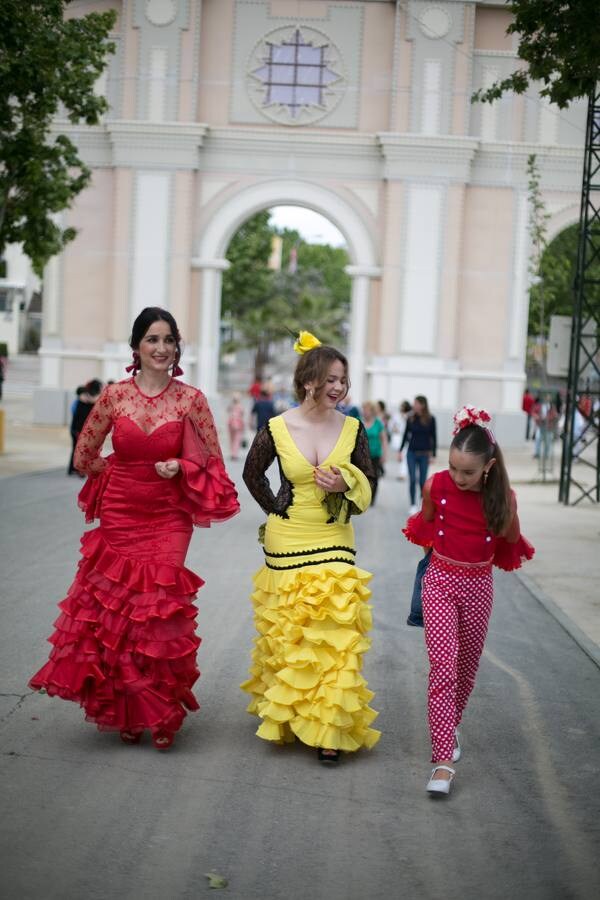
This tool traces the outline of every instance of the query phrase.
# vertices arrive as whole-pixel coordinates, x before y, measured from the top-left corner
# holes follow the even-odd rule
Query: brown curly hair
[[[304,385],[311,382],[316,383],[313,398],[318,400],[326,384],[331,365],[336,361],[342,362],[346,379],[346,390],[343,397],[347,396],[350,386],[350,381],[348,375],[348,362],[345,356],[338,350],[328,345],[321,345],[306,352],[299,358],[294,375],[294,387],[297,399],[303,403],[307,393]]]

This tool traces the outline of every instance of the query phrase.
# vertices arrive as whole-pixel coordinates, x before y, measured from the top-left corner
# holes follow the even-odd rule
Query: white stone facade
[[[88,130],[57,121],[56,128],[74,137],[94,172],[93,184],[63,218],[80,230],[76,241],[48,267],[44,283],[43,382],[37,417],[53,417],[51,397],[91,377],[120,378],[128,355],[127,338],[133,317],[144,305],[159,304],[172,310],[186,338],[186,377],[212,395],[216,391],[221,279],[227,246],[236,229],[254,212],[277,205],[304,205],[328,217],[347,238],[353,284],[349,348],[354,399],[381,398],[392,404],[425,392],[444,429],[450,412],[465,401],[484,405],[494,413],[500,438],[510,444],[520,438],[527,316],[527,155],[537,153],[553,234],[578,219],[585,122],[583,103],[562,112],[541,101],[535,87],[523,98],[506,97],[492,107],[470,104],[471,92],[515,68],[514,40],[504,34],[510,18],[503,6],[469,0],[132,0],[80,0],[71,4],[70,15],[117,6],[116,53],[98,89],[106,93],[112,108],[101,125]],[[296,66],[295,87],[288,87],[285,61],[292,52],[307,64]],[[315,71],[322,82],[311,87]]]

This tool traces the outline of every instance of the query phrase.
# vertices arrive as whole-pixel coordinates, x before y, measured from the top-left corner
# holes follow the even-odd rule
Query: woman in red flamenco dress
[[[200,708],[191,690],[199,675],[195,659],[200,640],[195,633],[196,606],[192,603],[203,580],[183,566],[194,526],[225,520],[239,512],[236,489],[226,473],[213,419],[203,393],[179,381],[180,334],[172,314],[157,307],[148,307],[135,319],[130,344],[134,352],[133,376],[105,388],[81,432],[75,454],[75,467],[89,477],[78,498],[88,523],[99,517],[100,526],[83,534],[80,561],[49,642],[54,646],[46,665],[31,679],[30,687],[79,703],[100,730],[119,731],[124,743],[138,743],[147,728],[157,749],[169,748],[188,710]],[[105,459],[100,453],[108,432],[112,432],[113,453]]]

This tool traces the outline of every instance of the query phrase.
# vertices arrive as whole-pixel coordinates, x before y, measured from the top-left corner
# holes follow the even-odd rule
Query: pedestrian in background
[[[423,487],[426,481],[430,459],[436,457],[437,445],[436,421],[434,416],[430,413],[427,398],[423,395],[417,395],[414,400],[411,414],[407,420],[406,430],[403,437],[399,454],[399,461],[403,459],[403,450],[406,445],[408,450],[406,455],[409,478],[410,515],[416,511],[416,482],[418,473],[420,491],[422,496]]]
[[[433,796],[448,795],[455,773],[453,766],[461,757],[458,729],[474,683],[487,632],[493,599],[492,564],[508,571],[519,568],[523,561],[532,557],[535,549],[521,536],[515,494],[511,489],[501,450],[490,428],[490,416],[486,411],[465,406],[454,417],[454,435],[450,448],[448,469],[434,474],[425,484],[421,511],[408,519],[404,533],[411,542],[433,548],[423,580],[422,598],[426,645],[429,659],[428,719],[431,737],[433,770],[426,790]]]
[[[72,416],[70,426],[70,432],[72,443],[72,449],[67,472],[68,475],[84,476],[79,473],[74,465],[74,457],[77,441],[86,421],[96,402],[102,390],[102,382],[96,379],[93,379],[83,386],[78,387],[76,392],[77,396],[71,406],[71,410]]]
[[[344,401],[338,404],[338,409],[344,414],[355,418],[359,420],[361,419],[361,414],[359,409],[353,402],[349,394],[348,396],[344,397]]]
[[[404,400],[400,404],[398,412],[392,415],[390,422],[390,448],[393,452],[398,463],[398,467],[396,476],[397,480],[405,480],[407,476],[407,468],[406,459],[400,457],[400,450],[406,429],[408,418],[412,411],[412,407],[408,401]]]
[[[239,393],[234,393],[230,403],[227,408],[228,418],[228,426],[230,449],[230,460],[236,460],[239,458],[240,449],[245,429],[245,417],[244,410]]]
[[[389,412],[387,410],[385,402],[382,400],[378,400],[374,402],[376,416],[381,420],[385,428],[388,441],[390,437],[390,421],[391,417]]]
[[[526,427],[525,440],[529,440],[533,422],[532,416],[532,412],[535,401],[534,395],[533,395],[526,386],[522,400],[522,409],[526,416]]]
[[[385,474],[384,465],[386,461],[388,444],[387,433],[383,422],[377,414],[377,409],[374,403],[368,401],[362,404],[362,414],[361,419],[367,435],[374,476],[374,480],[372,484],[372,493],[371,506],[375,505],[379,479]]]
[[[253,428],[258,431],[265,426],[269,419],[276,415],[275,406],[270,394],[266,388],[262,386],[259,397],[254,402],[251,412],[251,416]]]

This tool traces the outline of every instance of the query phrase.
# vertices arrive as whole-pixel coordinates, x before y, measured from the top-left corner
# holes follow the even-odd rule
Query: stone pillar
[[[227,259],[193,259],[192,267],[202,271],[201,286],[201,305],[197,346],[196,385],[210,398],[214,398],[217,392],[220,334],[220,317],[222,274],[231,265]]]
[[[381,276],[381,271],[379,267],[356,265],[350,265],[345,268],[346,273],[353,279],[352,283],[351,316],[349,343],[349,362],[351,385],[351,396],[354,403],[358,405],[365,399],[366,379],[366,349],[370,288],[370,279]]]
[[[40,424],[65,425],[67,415],[66,410],[66,402],[67,392],[61,387],[62,379],[62,274],[63,254],[53,256],[45,267],[43,281],[43,303],[42,340],[39,352],[40,362],[40,385],[34,389],[33,422]],[[55,218],[59,227],[63,227],[63,218],[61,214]]]

